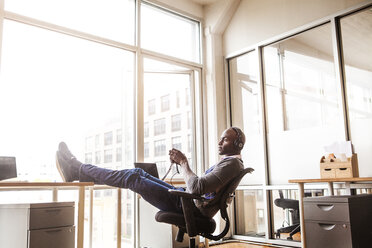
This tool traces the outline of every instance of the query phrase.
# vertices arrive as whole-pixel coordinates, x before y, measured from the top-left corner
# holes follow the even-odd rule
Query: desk
[[[0,190],[6,190],[11,189],[15,190],[32,189],[51,189],[53,192],[53,201],[58,201],[58,188],[78,188],[79,192],[78,209],[78,214],[77,237],[77,248],[83,248],[84,230],[84,219],[85,197],[85,187],[94,186],[94,183],[90,182],[73,182],[69,183],[59,182],[14,182],[8,181],[10,182],[0,182]]]
[[[334,182],[338,182],[345,183],[347,192],[349,194],[351,194],[350,185],[350,183],[357,182],[372,182],[372,177],[359,177],[357,178],[337,178],[315,179],[292,179],[287,182],[292,183],[297,183],[299,188],[299,202],[300,218],[301,232],[301,236],[302,248],[306,248],[306,238],[305,234],[304,215],[304,204],[303,200],[304,196],[304,184],[307,183],[327,183],[328,185],[328,195],[334,195],[334,191],[333,184]]]

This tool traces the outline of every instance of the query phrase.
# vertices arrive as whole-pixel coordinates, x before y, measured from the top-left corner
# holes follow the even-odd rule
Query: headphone
[[[231,129],[232,129],[236,132],[237,136],[237,137],[234,141],[234,146],[237,148],[242,149],[244,145],[244,144],[242,140],[242,132],[239,128],[235,127],[231,127]]]

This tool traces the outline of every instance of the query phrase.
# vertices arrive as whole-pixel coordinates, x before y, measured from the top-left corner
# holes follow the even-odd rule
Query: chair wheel
[[[294,239],[290,236],[286,238],[288,239],[286,240],[292,240]]]

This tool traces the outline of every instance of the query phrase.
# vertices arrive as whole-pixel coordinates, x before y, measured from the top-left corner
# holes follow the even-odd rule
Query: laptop
[[[135,162],[134,164],[135,168],[140,168],[144,170],[144,171],[157,178],[159,178],[158,170],[156,164],[157,163],[149,163],[139,162]]]
[[[13,157],[0,156],[0,181],[3,180],[17,177],[16,160],[16,159],[17,158]]]

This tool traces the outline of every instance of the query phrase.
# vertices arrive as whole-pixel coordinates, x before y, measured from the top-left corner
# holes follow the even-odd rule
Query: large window
[[[372,44],[372,24],[372,14],[371,7],[367,9],[345,17],[340,20],[342,39],[345,76],[347,97],[350,124],[351,140],[358,156],[359,174],[365,176],[372,176],[372,172],[370,164],[372,157],[371,148],[372,150]]]
[[[11,156],[16,156],[19,176],[25,180],[33,180],[38,178],[40,164],[55,168],[54,154],[60,141],[65,141],[77,158],[84,160],[85,151],[92,151],[99,142],[99,137],[94,139],[108,120],[117,120],[116,125],[120,127],[125,123],[128,112],[123,112],[122,97],[132,98],[130,92],[133,85],[133,54],[126,51],[38,28],[4,19],[2,54],[0,94],[0,112],[3,117],[0,126],[0,145],[2,153]],[[112,132],[107,132],[104,137],[105,145],[112,144]],[[54,169],[49,177],[55,179],[60,178]],[[133,140],[132,133],[126,133],[127,140]],[[101,57],[98,61],[89,56]],[[124,108],[133,108],[133,106],[125,106]],[[124,122],[119,122],[122,117]],[[110,74],[110,80],[106,79]],[[125,81],[122,75],[126,75]],[[27,174],[27,178],[22,177]]]
[[[234,125],[241,127],[244,132],[246,137],[246,141],[244,149],[242,151],[242,156],[244,163],[255,169],[254,174],[248,174],[243,178],[243,182],[248,182],[251,184],[263,184],[264,167],[263,142],[262,124],[259,105],[260,99],[258,90],[259,90],[257,79],[258,67],[257,56],[257,52],[253,51],[233,59],[229,61],[231,84],[231,93],[233,117],[233,121]]]
[[[325,24],[319,27],[312,29],[285,40],[266,47],[263,49],[266,100],[267,108],[267,128],[270,175],[270,182],[274,184],[287,183],[289,178],[319,178],[319,159],[323,154],[323,147],[335,141],[345,140],[341,101],[340,83],[336,79],[330,24]]]
[[[183,59],[195,62],[200,62],[201,59],[200,54],[199,27],[199,23],[195,21],[156,7],[145,3],[141,5],[142,14],[141,22],[142,26],[141,28],[142,44],[143,48],[152,50]]]
[[[319,178],[319,158],[326,154],[323,147],[337,141],[352,140],[354,152],[358,153],[359,175],[367,177],[372,175],[372,171],[369,163],[371,159],[372,139],[372,73],[371,26],[372,20],[371,3],[367,8],[359,9],[321,21],[316,25],[307,26],[300,30],[296,30],[290,35],[286,34],[267,44],[260,44],[257,49],[247,51],[243,54],[228,59],[232,125],[242,127],[246,135],[246,144],[242,152],[243,160],[246,167],[253,167],[255,171],[243,179],[236,195],[235,208],[235,237],[255,241],[260,240],[264,242],[285,245],[300,245],[295,241],[301,241],[301,230],[293,236],[293,241],[288,241],[289,230],[299,225],[299,212],[293,209],[288,209],[281,199],[289,199],[294,205],[299,199],[298,189],[288,184],[288,179],[303,178]],[[326,187],[315,188],[309,185],[305,190],[305,197],[324,195]],[[345,194],[342,188],[335,194]]]
[[[145,161],[149,162],[160,161],[169,161],[168,152],[165,151],[175,147],[182,150],[190,158],[193,156],[191,148],[187,149],[188,145],[192,145],[193,133],[194,129],[190,123],[194,123],[195,112],[193,112],[192,105],[181,104],[178,108],[170,107],[167,112],[159,111],[152,115],[148,114],[144,115],[144,126],[146,129],[149,123],[154,123],[154,130],[153,134],[149,131],[149,135],[144,137],[144,143],[149,143],[148,147],[154,147],[154,154],[146,153],[149,157],[145,157]],[[198,88],[199,86],[195,78],[198,74],[187,68],[161,62],[151,59],[145,59],[144,96],[145,103],[152,99],[157,102],[166,102],[172,99],[177,99],[178,93],[187,89]],[[190,128],[186,125],[181,125],[182,116],[189,116]],[[177,132],[175,140],[175,132]]]
[[[55,166],[55,154],[59,141],[65,141],[76,157],[81,161],[112,169],[133,168],[133,162],[142,160],[144,154],[150,161],[169,161],[165,147],[171,147],[171,140],[165,127],[171,127],[169,111],[176,105],[173,90],[182,92],[199,80],[201,69],[199,22],[162,8],[133,0],[68,0],[64,1],[32,0],[0,0],[0,26],[0,62],[0,113],[2,117],[0,124],[0,154],[17,157],[18,180],[37,181],[61,181]],[[94,217],[92,223],[93,248],[108,246],[113,247],[121,237],[123,247],[134,247],[134,200],[131,194],[123,194],[122,225],[122,234],[116,234],[116,198],[114,189],[94,191]],[[162,119],[161,132],[166,138],[158,148],[159,159],[154,160],[154,141],[153,132],[155,119]],[[143,155],[141,149],[136,153],[136,144],[141,144],[136,135],[143,138],[142,129],[148,141]],[[148,76],[152,73],[171,72],[174,68],[176,76],[167,77]],[[182,108],[183,95],[179,93],[179,112],[191,111],[191,107]],[[194,133],[194,128],[177,135],[185,137]],[[134,78],[145,78],[145,87],[141,87],[143,82],[136,82]],[[137,45],[134,38],[140,36],[142,47]],[[176,61],[182,61],[182,67],[172,66]],[[140,18],[141,27],[136,25],[136,17]],[[147,118],[147,126],[143,123],[141,118]],[[154,66],[153,61],[164,61]],[[193,88],[192,94],[201,94]],[[19,200],[15,194],[10,200]],[[169,68],[163,71],[165,63]],[[143,59],[151,54],[151,59]],[[37,199],[50,199],[43,196]],[[193,119],[197,113],[192,112]]]
[[[134,29],[135,21],[135,0],[97,0],[93,1],[89,0],[55,0],[51,1],[47,0],[5,0],[5,10],[17,13],[44,21],[100,36],[126,43],[134,44],[135,34]],[[99,16],[105,18],[96,18]]]

